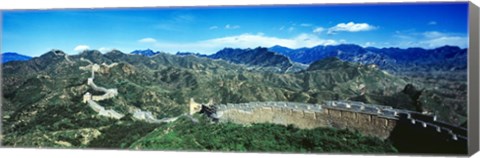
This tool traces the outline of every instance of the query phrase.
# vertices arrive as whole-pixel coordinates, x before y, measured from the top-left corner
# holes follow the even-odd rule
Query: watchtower
[[[83,97],[83,101],[81,102],[86,103],[87,103],[87,101],[92,99],[92,95],[88,92],[86,93],[85,93]]]
[[[201,111],[202,109],[202,104],[196,103],[193,98],[190,98],[189,107],[190,111],[189,112],[190,115],[192,115],[196,113]],[[208,107],[209,107],[213,105],[213,101],[211,98],[207,104],[204,105]]]

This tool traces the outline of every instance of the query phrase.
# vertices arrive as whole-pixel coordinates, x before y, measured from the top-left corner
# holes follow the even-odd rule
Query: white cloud
[[[376,42],[366,42],[366,43],[361,46],[364,47],[369,47],[377,45],[376,44]]]
[[[464,48],[468,47],[468,39],[467,37],[453,36],[441,36],[435,38],[427,39],[421,42],[420,43],[421,46],[429,48],[434,48],[443,46],[447,45],[454,46],[458,46],[462,48]]]
[[[320,33],[324,31],[326,29],[322,27],[318,27],[314,29],[313,32],[316,33]]]
[[[462,36],[450,33],[446,33],[435,31],[429,31],[422,33],[423,37],[422,41],[419,42],[420,46],[423,47],[430,48],[434,48],[443,46],[447,45],[454,46],[458,46],[462,48],[467,48],[468,46],[468,37],[464,36]]]
[[[468,37],[459,34],[451,33],[447,33],[436,31],[427,31],[425,32],[406,32],[408,33],[400,32],[396,32],[394,36],[399,39],[394,43],[390,43],[389,47],[390,46],[403,48],[414,47],[431,48],[435,48],[447,45],[453,46],[457,46],[463,48],[468,48]]]
[[[137,42],[144,43],[153,43],[157,42],[156,39],[152,38],[145,38],[141,39]]]
[[[436,25],[438,23],[435,21],[431,21],[427,24],[430,25]]]
[[[98,49],[100,52],[105,53],[112,51],[114,49],[103,47],[102,47]]]
[[[241,27],[238,25],[233,25],[227,24],[226,26],[225,24],[225,29],[237,29]]]
[[[211,30],[218,29],[218,26],[212,26],[208,28]]]
[[[211,54],[216,52],[226,47],[237,48],[253,48],[261,46],[264,47],[271,47],[275,45],[280,45],[291,48],[311,47],[319,45],[334,45],[339,43],[335,40],[327,39],[321,39],[317,36],[312,34],[300,34],[292,38],[281,38],[269,36],[264,35],[263,33],[253,34],[246,33],[246,34],[237,35],[211,39],[188,43],[177,43],[167,42],[163,41],[154,43],[154,47],[172,53],[179,51],[186,51],[203,53],[207,54]]]
[[[446,36],[445,34],[437,31],[426,31],[428,32],[424,32],[423,35],[424,36],[426,37],[424,38],[436,38],[444,36]]]
[[[79,45],[75,47],[74,50],[74,51],[78,52],[82,52],[82,51],[90,49],[91,48],[87,45]]]
[[[350,32],[354,32],[367,31],[375,29],[377,27],[367,24],[369,23],[358,23],[350,22],[348,23],[340,23],[335,26],[332,27],[328,29],[328,34],[333,34],[337,32],[343,31]]]

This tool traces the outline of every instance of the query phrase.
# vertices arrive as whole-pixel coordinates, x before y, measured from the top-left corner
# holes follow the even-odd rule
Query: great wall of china
[[[397,109],[387,106],[365,104],[360,102],[342,101],[326,101],[320,104],[313,104],[286,102],[256,102],[232,104],[218,104],[214,105],[212,100],[207,104],[200,104],[191,99],[189,105],[190,111],[190,115],[183,114],[177,117],[158,119],[149,111],[144,111],[137,108],[129,111],[135,119],[153,123],[167,123],[172,122],[183,116],[189,117],[193,121],[197,121],[191,116],[199,112],[203,113],[207,112],[209,117],[222,122],[232,122],[241,124],[262,123],[270,123],[286,125],[293,125],[299,128],[307,129],[319,127],[330,127],[340,129],[350,129],[358,131],[363,134],[393,141],[396,147],[405,152],[436,153],[440,152],[451,153],[467,153],[467,129],[449,124],[437,120],[435,116],[426,115],[418,112]],[[100,65],[94,64],[90,61],[82,58],[81,60],[91,63],[88,65],[79,68],[83,70],[91,70],[91,75],[86,84],[96,91],[103,92],[103,95],[96,96],[92,95],[88,92],[83,95],[83,102],[88,104],[99,115],[116,119],[126,116],[111,109],[107,110],[95,101],[99,101],[114,98],[119,94],[116,88],[110,89],[98,86],[94,82],[94,74],[102,68],[109,68],[117,65],[116,63],[108,65],[104,64]]]
[[[100,101],[113,98],[118,95],[118,90],[115,88],[108,89],[103,87],[97,86],[94,82],[95,72],[99,71],[102,67],[105,68],[110,68],[118,65],[117,63],[113,63],[109,65],[104,63],[100,65],[94,64],[90,61],[81,57],[81,61],[89,62],[89,65],[80,67],[79,69],[88,71],[91,70],[91,77],[87,81],[87,85],[91,87],[95,91],[103,92],[103,95],[93,95],[87,91],[83,96],[83,103],[88,103],[89,107],[99,114],[98,115],[107,117],[115,119],[122,119],[125,115],[118,112],[112,109],[105,109],[104,107],[97,103],[97,101]],[[151,123],[165,123],[172,122],[176,120],[183,115],[177,116],[177,117],[157,119],[150,111],[144,111],[140,109],[136,108],[129,111],[135,119],[145,121]]]
[[[80,67],[80,69],[85,70],[91,69],[91,76],[87,81],[87,85],[91,87],[93,90],[102,92],[105,94],[97,96],[92,95],[88,92],[84,94],[83,99],[83,103],[88,103],[89,106],[96,112],[100,115],[116,119],[120,119],[120,118],[124,117],[124,115],[115,111],[116,110],[110,109],[106,110],[106,109],[97,103],[96,101],[100,101],[112,98],[118,95],[118,93],[117,89],[113,88],[114,89],[109,89],[102,87],[97,86],[93,81],[95,76],[95,71],[98,71],[100,68],[100,66],[96,64],[92,64],[89,60],[90,65],[89,65],[85,67]]]
[[[233,104],[199,104],[191,100],[190,103],[190,114],[201,112],[210,111],[210,117],[221,122],[230,122],[242,124],[261,123],[270,123],[286,125],[291,124],[299,128],[308,129],[319,127],[330,127],[340,129],[349,129],[358,131],[363,134],[380,138],[394,140],[403,151],[416,152],[433,152],[437,151],[446,152],[462,153],[466,152],[467,146],[467,133],[465,128],[451,125],[437,120],[436,116],[432,116],[412,111],[396,109],[386,106],[367,104],[361,102],[343,101],[326,101],[321,104],[313,104],[286,102],[256,102]]]

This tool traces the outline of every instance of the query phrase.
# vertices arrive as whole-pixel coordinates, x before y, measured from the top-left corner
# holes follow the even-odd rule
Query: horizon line
[[[114,48],[107,51],[100,51],[100,49],[87,49],[73,53],[68,52],[61,49],[53,48],[37,56],[30,56],[26,54],[15,52],[10,51],[1,53],[2,55],[8,53],[15,53],[21,55],[32,57],[38,57],[53,51],[61,51],[66,54],[69,55],[78,55],[86,51],[97,51],[103,54],[109,53],[113,51],[119,51],[122,53],[126,54],[130,54],[135,51],[141,51],[150,50],[157,53],[163,53],[170,54],[174,55],[178,53],[191,53],[203,55],[209,55],[214,54],[224,49],[250,49],[265,48],[269,49],[275,47],[280,47],[287,48],[291,50],[306,49],[311,49],[317,47],[322,47],[348,45],[352,45],[360,47],[364,49],[368,48],[385,49],[415,49],[432,50],[444,47],[456,47],[460,49],[467,49],[468,51],[468,47],[464,48],[461,47],[456,45],[445,45],[432,48],[416,47],[384,47],[366,46],[362,46],[357,44],[351,43],[339,43],[341,44],[323,45],[317,45],[312,47],[308,47],[292,48],[280,45],[275,45],[271,47],[266,47],[262,46],[252,47],[243,48],[237,47],[236,48],[232,47],[224,47],[221,49],[213,53],[205,53],[186,51],[181,51],[179,50],[175,52],[168,52],[160,50],[156,50],[151,48],[141,49],[136,49],[132,51],[128,52],[129,51],[123,51],[119,49]]]

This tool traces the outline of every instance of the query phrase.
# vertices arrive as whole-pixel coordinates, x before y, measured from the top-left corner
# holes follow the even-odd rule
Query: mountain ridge
[[[52,50],[39,57],[23,62],[10,62],[3,65],[3,86],[2,120],[4,138],[3,145],[20,146],[63,146],[55,141],[66,141],[72,146],[88,147],[90,142],[102,137],[108,138],[117,134],[103,131],[129,132],[128,127],[141,121],[127,115],[120,120],[100,116],[82,102],[83,95],[88,92],[93,95],[99,95],[88,86],[88,78],[92,75],[89,66],[93,68],[92,63],[98,65],[95,75],[95,83],[99,86],[118,89],[118,95],[114,98],[98,102],[105,108],[126,114],[135,109],[151,112],[154,118],[175,117],[188,111],[187,104],[191,97],[200,102],[206,102],[211,99],[220,104],[271,101],[287,101],[305,103],[317,103],[327,100],[360,100],[370,103],[379,103],[401,109],[422,110],[438,114],[439,119],[448,120],[455,124],[462,121],[463,113],[456,111],[463,111],[461,102],[451,105],[458,105],[458,109],[451,108],[447,105],[440,105],[448,95],[438,95],[435,91],[427,90],[415,95],[415,101],[405,88],[411,82],[387,73],[375,67],[349,62],[334,58],[316,62],[304,71],[293,73],[276,73],[253,70],[247,66],[220,59],[203,58],[192,55],[182,56],[164,53],[160,53],[150,57],[128,54],[116,50],[103,54],[95,50],[88,50],[76,55],[67,55],[61,50]],[[138,131],[141,135],[123,136],[134,141],[147,133]],[[153,130],[158,125],[149,125],[148,130]],[[44,139],[43,134],[53,140]],[[461,101],[463,98],[454,98]]]
[[[268,49],[272,51],[286,56],[293,61],[306,64],[310,64],[319,60],[330,57],[336,57],[344,61],[360,63],[364,65],[373,65],[377,66],[381,69],[393,74],[410,77],[415,76],[427,76],[435,78],[447,78],[450,80],[466,80],[467,76],[466,70],[467,68],[467,53],[468,49],[455,46],[444,46],[430,49],[418,48],[418,47],[402,49],[403,48],[382,48],[368,47],[364,48],[354,44],[339,44],[341,45],[325,46],[321,45],[309,48],[290,49],[290,48],[279,46],[275,46]],[[434,73],[426,74],[426,72],[436,72]]]
[[[2,62],[3,63],[5,63],[13,61],[23,61],[30,60],[32,57],[25,55],[20,54],[15,52],[6,52],[1,54]]]

